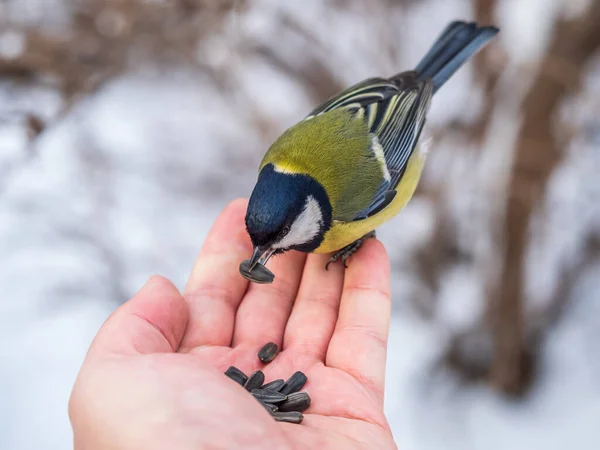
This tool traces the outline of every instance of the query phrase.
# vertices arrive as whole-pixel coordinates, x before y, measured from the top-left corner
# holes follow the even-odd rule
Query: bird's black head
[[[260,262],[263,266],[271,255],[292,249],[307,252],[313,251],[322,243],[325,232],[331,227],[332,208],[324,188],[310,176],[277,171],[272,164],[268,164],[261,170],[255,187],[250,198],[246,218],[246,226],[255,249],[252,263]]]

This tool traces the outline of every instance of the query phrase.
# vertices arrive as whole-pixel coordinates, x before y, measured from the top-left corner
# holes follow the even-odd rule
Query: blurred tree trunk
[[[59,32],[24,24],[9,16],[0,16],[0,30],[13,30],[24,38],[24,46],[20,53],[7,58],[0,54],[0,77],[27,80],[42,78],[49,78],[65,97],[67,107],[72,105],[77,99],[89,94],[112,78],[150,62],[158,62],[168,65],[176,63],[210,72],[207,65],[202,63],[198,57],[198,43],[200,39],[220,29],[224,17],[235,7],[239,9],[244,8],[245,0],[179,0],[172,2],[149,2],[142,0],[82,0],[68,4],[72,15],[70,25]]]
[[[530,377],[531,363],[530,359],[534,349],[529,348],[530,342],[527,338],[524,311],[524,259],[532,211],[542,202],[549,176],[562,160],[562,152],[555,140],[554,121],[557,110],[566,96],[578,90],[584,64],[600,46],[600,1],[592,2],[588,11],[580,17],[572,20],[560,20],[556,23],[552,41],[540,66],[539,72],[523,104],[524,119],[515,150],[514,166],[509,186],[507,210],[503,232],[505,245],[503,271],[496,295],[491,298],[488,315],[493,334],[494,348],[490,382],[506,394],[520,394],[527,388]]]

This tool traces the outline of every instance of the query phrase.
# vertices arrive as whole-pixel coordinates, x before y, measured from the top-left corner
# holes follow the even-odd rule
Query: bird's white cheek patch
[[[309,242],[315,238],[319,232],[323,222],[323,216],[318,202],[314,197],[308,196],[305,206],[302,212],[293,223],[288,234],[280,241],[272,247],[278,249],[283,249],[298,245],[304,244]]]

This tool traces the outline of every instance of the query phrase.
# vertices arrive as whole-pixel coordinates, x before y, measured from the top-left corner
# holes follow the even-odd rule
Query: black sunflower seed
[[[245,278],[253,282],[260,284],[269,284],[273,282],[275,275],[261,263],[257,263],[254,268],[250,271],[250,260],[244,260],[239,267],[240,274]]]
[[[309,395],[305,392],[297,392],[289,395],[286,401],[285,401],[279,405],[279,411],[284,412],[290,412],[292,411],[303,412],[310,407],[311,401]]]
[[[244,386],[248,378],[241,370],[233,366],[230,366],[225,373],[227,376],[239,384],[243,386]]]
[[[287,396],[279,392],[271,390],[257,389],[251,391],[252,395],[259,400],[266,403],[279,403],[285,401],[287,398]]]
[[[259,403],[271,414],[278,411],[278,406],[270,403],[266,403],[262,401],[259,400]]]
[[[261,387],[264,381],[264,374],[262,371],[258,370],[253,373],[248,378],[244,386],[248,391],[252,391],[253,389],[257,389]]]
[[[265,364],[271,362],[275,358],[278,353],[278,345],[272,342],[266,344],[259,350],[258,355],[259,360]]]
[[[286,395],[300,391],[303,387],[307,381],[306,375],[300,371],[297,371],[289,378],[279,390],[282,393]]]
[[[302,413],[298,412],[274,412],[272,415],[275,420],[279,422],[285,422],[297,424],[301,423],[303,419]]]
[[[279,391],[280,388],[284,385],[285,381],[282,379],[278,379],[263,385],[261,389]]]

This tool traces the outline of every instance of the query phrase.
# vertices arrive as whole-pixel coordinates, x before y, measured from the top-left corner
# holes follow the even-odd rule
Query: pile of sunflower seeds
[[[258,370],[248,376],[236,367],[230,366],[225,373],[231,379],[244,387],[272,416],[276,421],[300,424],[303,419],[303,412],[310,407],[311,400],[307,392],[300,392],[307,380],[306,375],[299,371],[294,373],[288,380],[278,379],[264,384],[265,378],[263,371]],[[262,363],[269,363],[274,359],[278,351],[277,345],[273,343],[268,343],[259,350],[258,357]]]

